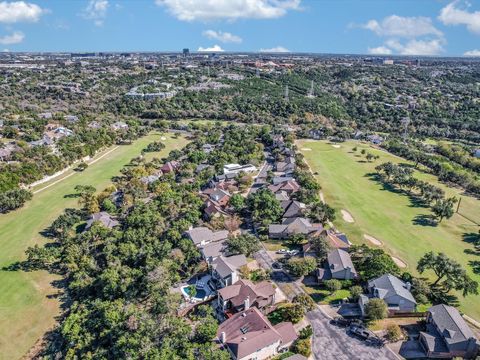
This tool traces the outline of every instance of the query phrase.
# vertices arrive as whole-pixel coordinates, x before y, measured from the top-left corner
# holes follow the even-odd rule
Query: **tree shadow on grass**
[[[480,274],[480,261],[476,260],[474,261],[469,261],[469,265],[472,267],[472,271],[476,274]]]
[[[71,194],[66,194],[62,197],[67,198],[78,198],[80,197],[80,193],[73,193]]]
[[[425,226],[436,227],[438,224],[434,216],[425,214],[418,214],[412,221],[412,223],[415,225]]]

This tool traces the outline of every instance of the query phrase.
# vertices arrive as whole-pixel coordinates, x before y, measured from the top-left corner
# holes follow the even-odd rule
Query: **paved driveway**
[[[315,310],[308,313],[307,316],[313,328],[314,332],[312,344],[312,352],[316,360],[381,360],[385,359],[390,360],[398,360],[398,357],[391,353],[386,347],[378,348],[368,346],[362,341],[348,335],[344,328],[340,328],[330,324],[328,317],[319,310]]]

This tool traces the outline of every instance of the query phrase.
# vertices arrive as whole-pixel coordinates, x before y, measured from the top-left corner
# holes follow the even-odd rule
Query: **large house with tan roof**
[[[261,360],[268,359],[278,354],[287,350],[298,337],[293,324],[289,322],[283,322],[273,326],[270,322],[257,308],[253,307],[234,315],[221,324],[218,329],[217,335],[222,347],[227,348],[233,360],[248,360],[252,359]]]
[[[239,312],[252,307],[256,307],[262,311],[275,303],[275,289],[273,285],[270,281],[262,281],[256,284],[248,280],[242,279],[231,285],[221,289],[218,292],[217,309],[223,313],[227,313],[231,314]]]

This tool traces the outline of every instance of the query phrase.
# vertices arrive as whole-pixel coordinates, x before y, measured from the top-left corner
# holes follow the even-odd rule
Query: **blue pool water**
[[[199,289],[198,288],[194,297],[197,298],[203,299],[206,295],[206,294],[205,290]],[[185,287],[184,289],[185,293],[186,293],[190,296],[191,296],[190,291],[191,293],[191,289],[189,287]]]

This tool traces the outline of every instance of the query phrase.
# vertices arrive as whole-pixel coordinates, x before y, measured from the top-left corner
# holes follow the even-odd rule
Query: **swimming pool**
[[[195,298],[202,299],[207,295],[205,291],[206,290],[200,289],[196,289],[196,292],[194,296],[193,297]],[[183,288],[184,292],[189,296],[192,297],[191,292],[191,288],[188,286]]]

